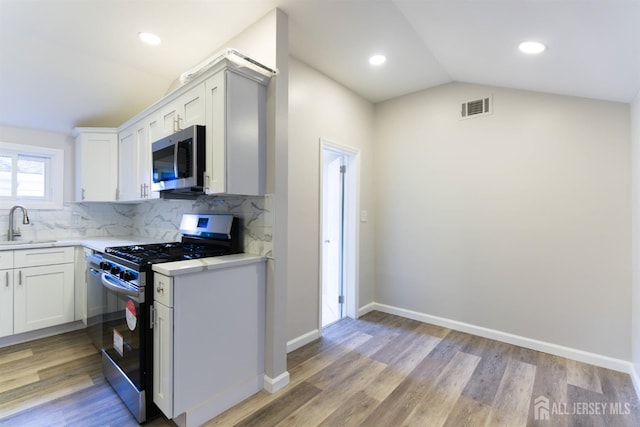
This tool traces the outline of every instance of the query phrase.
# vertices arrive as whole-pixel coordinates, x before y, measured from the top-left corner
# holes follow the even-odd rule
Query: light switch
[[[368,212],[366,210],[362,210],[360,216],[360,221],[363,223],[367,222],[368,218]]]

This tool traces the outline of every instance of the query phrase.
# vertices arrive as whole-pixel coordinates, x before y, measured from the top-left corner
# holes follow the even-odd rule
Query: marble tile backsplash
[[[259,197],[249,197],[229,196],[225,197],[213,196],[203,196],[193,200],[153,200],[138,204],[133,227],[133,234],[153,238],[159,241],[174,241],[180,238],[179,225],[183,213],[230,213],[239,218],[240,230],[240,235],[245,252],[257,255],[272,256],[272,214],[270,208],[271,196]]]
[[[179,225],[183,213],[231,213],[238,217],[240,222],[240,235],[245,252],[257,255],[272,256],[272,230],[273,218],[271,196],[262,197],[221,196],[203,196],[193,200],[172,200],[158,199],[144,201],[136,204],[100,203],[65,203],[62,210],[29,210],[30,225],[22,225],[22,211],[16,210],[14,218],[14,228],[20,228],[22,234],[18,240],[78,239],[92,237],[107,237],[135,235],[157,239],[158,243],[180,240]],[[0,214],[0,231],[4,230],[0,240],[7,240],[9,210],[2,210]]]
[[[104,203],[65,203],[62,210],[28,210],[30,224],[26,225],[22,224],[22,210],[16,210],[14,216],[14,229],[19,227],[22,235],[17,239],[26,241],[33,240],[66,239],[72,239],[88,237],[100,237],[123,236],[132,234],[136,205],[131,205]],[[0,240],[7,240],[9,211],[4,209],[1,213],[0,226],[4,231]]]

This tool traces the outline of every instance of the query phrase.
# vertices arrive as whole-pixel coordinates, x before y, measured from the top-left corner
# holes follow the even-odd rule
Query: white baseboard
[[[263,387],[263,375],[258,375],[247,379],[243,382],[227,389],[217,394],[213,397],[197,404],[174,418],[173,421],[180,427],[197,427],[202,425],[209,420],[260,391]]]
[[[288,383],[289,385],[290,377],[288,371],[286,371],[275,378],[264,375],[263,386],[264,390],[270,393],[274,393],[285,387]]]
[[[321,333],[319,329],[316,329],[293,339],[287,342],[287,354],[317,339],[321,337]]]
[[[0,338],[0,348],[18,344],[34,340],[65,333],[81,329],[85,329],[86,325],[82,321],[78,320],[73,322],[46,328],[8,336]]]
[[[637,392],[639,383],[637,376],[634,380],[633,367],[631,362],[581,350],[550,343],[462,322],[374,302],[365,306],[360,309],[361,315],[374,310],[396,315],[415,320],[475,335],[527,348],[571,359],[590,364],[630,374]]]
[[[368,313],[377,309],[376,307],[380,304],[374,303],[372,302],[358,309],[358,317],[360,317]]]
[[[640,376],[633,363],[631,363],[631,372],[629,372],[637,396],[640,398]]]

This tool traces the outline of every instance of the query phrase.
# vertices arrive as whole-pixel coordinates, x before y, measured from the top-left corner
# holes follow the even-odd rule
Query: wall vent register
[[[477,117],[492,114],[492,99],[490,96],[484,98],[463,102],[461,106],[461,119],[465,119],[473,117]]]

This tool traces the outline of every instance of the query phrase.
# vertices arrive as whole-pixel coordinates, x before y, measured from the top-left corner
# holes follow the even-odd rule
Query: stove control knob
[[[135,279],[135,275],[132,272],[128,271],[122,271],[120,274],[120,278],[125,281],[130,281]]]
[[[104,261],[100,263],[100,267],[101,269],[106,271],[110,270],[111,266],[110,263]]]
[[[114,275],[118,275],[120,272],[121,271],[119,267],[115,266],[112,266],[110,270],[110,273]]]

